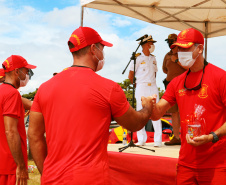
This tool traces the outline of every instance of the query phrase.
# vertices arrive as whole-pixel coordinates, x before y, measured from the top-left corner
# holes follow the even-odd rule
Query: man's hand
[[[213,136],[212,134],[199,136],[200,137],[195,137],[192,139],[191,139],[189,134],[186,134],[186,137],[187,143],[192,145],[193,146],[199,146],[207,143],[212,141],[213,140]]]
[[[152,96],[153,100],[152,98],[153,106],[153,111],[156,107],[156,102],[157,96],[158,95],[154,94]]]
[[[28,176],[28,172],[25,166],[21,167],[22,166],[17,166],[16,173],[16,185],[27,185]]]
[[[152,96],[146,97],[142,96],[141,99],[142,103],[142,107],[145,109],[149,110],[150,114],[151,114],[153,107],[153,97]]]

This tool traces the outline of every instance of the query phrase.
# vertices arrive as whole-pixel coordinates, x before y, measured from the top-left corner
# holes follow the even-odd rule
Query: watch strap
[[[211,132],[209,133],[213,135],[213,138],[212,143],[217,143],[215,142],[219,141],[219,137],[213,132]]]

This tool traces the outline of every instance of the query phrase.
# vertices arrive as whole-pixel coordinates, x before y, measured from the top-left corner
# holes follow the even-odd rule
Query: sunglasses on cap
[[[34,74],[32,70],[30,69],[28,69],[29,80],[30,78],[31,80],[31,78]]]

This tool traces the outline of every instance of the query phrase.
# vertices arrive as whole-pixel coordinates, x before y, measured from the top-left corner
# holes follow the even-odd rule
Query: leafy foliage
[[[131,106],[132,106],[132,101],[133,87],[129,79],[125,79],[122,83],[117,83],[120,85],[124,92],[127,98],[127,99]],[[165,91],[160,89],[159,87],[158,89],[159,93],[159,96],[160,100],[163,95]],[[136,106],[136,100],[135,102],[135,108]]]
[[[130,81],[129,79],[125,79],[122,83],[117,83],[120,85],[124,92],[128,101],[132,107],[133,90],[133,86]],[[134,103],[134,107],[136,107],[136,100]]]
[[[26,98],[33,101],[35,96],[35,94],[36,94],[38,89],[37,89],[33,92],[31,92],[27,94],[23,94],[22,97]]]

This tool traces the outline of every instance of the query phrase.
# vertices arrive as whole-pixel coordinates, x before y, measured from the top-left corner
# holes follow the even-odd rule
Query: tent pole
[[[207,60],[207,44],[208,30],[208,21],[205,21],[205,60]]]
[[[83,18],[84,12],[84,8],[85,7],[81,6],[81,27],[83,27]]]

